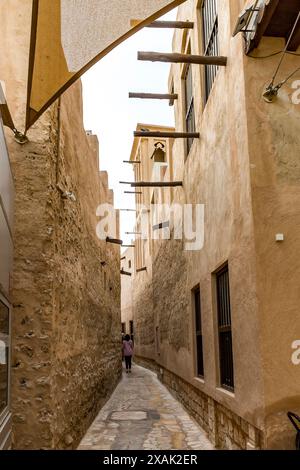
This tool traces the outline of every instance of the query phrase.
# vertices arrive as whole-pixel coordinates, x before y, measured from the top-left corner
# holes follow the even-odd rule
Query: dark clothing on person
[[[132,356],[125,356],[126,371],[127,370],[131,370],[132,360]]]

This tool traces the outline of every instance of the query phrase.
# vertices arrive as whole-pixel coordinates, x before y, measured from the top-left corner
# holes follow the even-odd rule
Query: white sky
[[[173,108],[169,106],[168,101],[136,100],[127,98],[129,91],[136,92],[152,92],[163,93],[168,92],[168,80],[170,64],[156,63],[137,61],[137,51],[157,51],[172,52],[173,29],[155,29],[145,28],[126,41],[105,57],[88,72],[83,76],[84,110],[84,122],[86,130],[91,130],[98,135],[100,146],[100,169],[108,171],[110,188],[114,190],[115,198],[115,204],[117,208],[134,208],[135,195],[125,195],[123,190],[132,190],[128,186],[120,185],[119,181],[133,181],[132,165],[121,163],[125,160],[129,160],[133,140],[133,132],[138,122],[149,124],[174,125]],[[132,236],[126,236],[124,232],[133,230],[135,213],[121,212],[121,231],[122,239],[128,244],[131,240]],[[176,9],[164,17],[164,19],[176,19]]]

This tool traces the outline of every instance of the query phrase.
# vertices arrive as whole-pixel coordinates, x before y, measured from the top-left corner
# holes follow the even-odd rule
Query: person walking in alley
[[[126,373],[131,373],[131,367],[133,352],[133,343],[128,334],[127,334],[124,339],[123,342],[123,354],[125,358],[126,369]]]

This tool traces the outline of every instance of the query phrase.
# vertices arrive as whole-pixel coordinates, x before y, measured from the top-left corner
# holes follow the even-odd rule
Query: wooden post
[[[137,212],[137,210],[133,209],[119,209],[120,211],[131,212]]]
[[[147,93],[143,93],[129,92],[129,98],[140,99],[147,99],[164,100],[168,100],[173,101],[178,99],[178,94],[163,94]]]
[[[123,241],[119,239],[115,239],[108,237],[106,239],[107,244],[108,243],[120,245],[124,244],[123,243]]]
[[[135,271],[138,273],[143,271],[147,271],[147,267],[142,267],[144,268],[140,268]]]
[[[153,21],[155,22],[149,24],[147,27],[150,28],[162,28],[181,29],[192,29],[194,28],[194,24],[193,22],[185,21]]]
[[[150,131],[135,131],[134,133],[134,137],[146,137],[165,138],[169,138],[173,139],[182,138],[200,138],[200,133],[182,132],[170,132]]]
[[[161,188],[168,187],[176,187],[183,186],[183,182],[181,181],[176,181],[172,182],[139,182],[131,183],[131,187],[137,187],[135,188],[145,187],[159,187],[157,188],[163,187]]]
[[[183,186],[183,185],[182,181],[162,182],[121,182],[120,180],[120,184],[124,184],[131,185],[131,187],[139,188],[146,187],[172,187]]]
[[[138,60],[145,61],[159,62],[176,63],[185,63],[205,65],[227,66],[227,57],[221,56],[204,56],[187,54],[173,53],[147,52],[138,52]]]
[[[132,276],[132,274],[123,270],[120,270],[121,275]]]

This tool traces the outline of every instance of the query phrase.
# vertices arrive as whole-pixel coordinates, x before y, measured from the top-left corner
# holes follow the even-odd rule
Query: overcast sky
[[[100,168],[109,172],[109,183],[115,194],[115,203],[117,208],[133,208],[135,195],[124,195],[124,190],[131,189],[118,184],[120,180],[133,181],[132,165],[121,163],[129,158],[133,140],[133,132],[138,122],[149,124],[174,125],[173,108],[169,106],[167,101],[129,100],[128,95],[129,91],[140,92],[168,92],[168,80],[170,65],[165,64],[137,61],[137,51],[157,51],[172,52],[171,48],[173,33],[173,29],[165,30],[145,28],[126,41],[104,58],[88,72],[83,76],[84,108],[84,121],[86,130],[91,130],[98,135],[100,146]],[[132,238],[124,235],[125,231],[132,231],[134,223],[134,213],[121,213],[121,236],[128,243]],[[163,18],[176,19],[176,11],[174,10]]]

